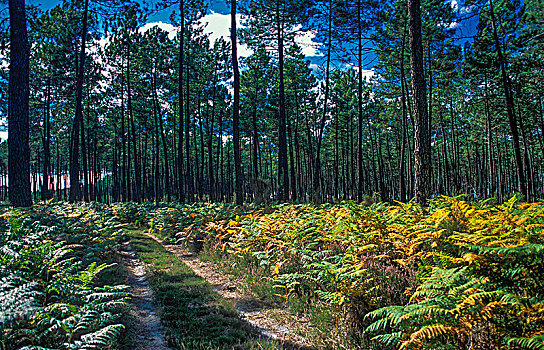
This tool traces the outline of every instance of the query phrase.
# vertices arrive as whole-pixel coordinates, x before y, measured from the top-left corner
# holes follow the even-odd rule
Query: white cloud
[[[298,33],[295,38],[295,42],[301,47],[303,52],[305,56],[324,56],[324,53],[319,52],[319,48],[323,45],[321,43],[317,43],[312,40],[316,37],[316,30],[310,30],[308,31],[302,31]],[[295,29],[299,31],[302,26],[298,25]]]
[[[205,33],[209,34],[210,42],[211,46],[218,38],[223,38],[227,41],[230,41],[230,36],[231,20],[229,14],[222,14],[213,12],[201,18],[203,23],[207,24],[204,30]],[[254,52],[246,45],[238,43],[238,57],[246,57],[250,56]],[[240,22],[240,14],[237,14],[236,19],[238,29],[243,27]]]
[[[473,12],[476,7],[477,6],[474,5],[470,6],[465,6],[461,7],[460,11],[458,12],[461,14],[469,14]]]
[[[473,12],[476,7],[473,5],[465,6],[464,4],[460,4],[460,1],[458,0],[451,0],[451,2],[450,4],[453,11],[463,15],[464,14],[469,14]]]
[[[223,14],[212,12],[202,18],[202,22],[208,24],[204,30],[205,33],[209,34],[210,40],[210,44],[221,37],[228,41],[230,40],[231,19],[229,14]],[[322,44],[314,42],[316,35],[316,31],[302,31],[296,35],[295,42],[302,48],[302,52],[307,56],[324,56],[318,50],[321,45]],[[249,57],[253,52],[247,45],[239,44],[238,50],[240,57]],[[238,28],[243,28],[240,21],[241,15],[237,14],[236,19]],[[300,24],[295,30],[297,30],[301,28]]]
[[[172,24],[161,22],[150,22],[139,28],[138,31],[141,33],[143,33],[154,27],[157,27],[162,30],[168,32],[168,37],[170,40],[174,39],[177,34],[179,30],[179,28],[172,25]]]
[[[459,7],[459,3],[458,0],[452,0],[450,4],[451,4],[451,8],[455,11],[457,11]]]
[[[369,80],[375,77],[375,72],[373,68],[371,69],[363,69],[362,71],[363,79],[367,81],[371,81]],[[357,73],[359,69],[359,67],[351,63],[347,63],[344,67],[354,69]]]
[[[460,27],[460,23],[459,22],[455,22],[455,21],[451,23],[448,26],[449,29],[455,29],[459,27]]]
[[[318,65],[313,63],[312,62],[309,66],[310,69],[314,71],[318,71],[321,67]]]

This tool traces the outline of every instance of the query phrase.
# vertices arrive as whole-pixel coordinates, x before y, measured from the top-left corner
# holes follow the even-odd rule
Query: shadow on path
[[[290,340],[286,334],[292,331],[280,325],[271,325],[272,321],[258,322],[258,318],[265,318],[266,303],[236,294],[236,287],[224,276],[225,280],[218,280],[218,276],[209,277],[209,273],[203,279],[200,263],[197,258],[185,251],[178,251],[179,246],[164,246],[162,241],[136,230],[126,230],[131,238],[131,245],[145,265],[148,272],[148,279],[154,293],[155,303],[159,311],[169,346],[176,349],[295,349],[308,350],[314,348]]]

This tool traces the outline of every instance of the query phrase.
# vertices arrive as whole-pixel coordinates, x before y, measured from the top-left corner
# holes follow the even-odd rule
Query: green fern
[[[27,282],[19,278],[11,276],[0,279],[0,327],[12,327],[15,322],[30,318],[39,310],[39,299],[42,294],[36,290],[38,284],[35,282]]]
[[[507,344],[511,347],[517,346],[523,349],[532,350],[544,350],[544,335],[536,335],[531,337],[525,338],[512,338],[508,339]]]

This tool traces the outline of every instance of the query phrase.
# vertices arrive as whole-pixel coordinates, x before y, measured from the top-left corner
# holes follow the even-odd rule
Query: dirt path
[[[296,316],[283,309],[275,308],[263,301],[244,292],[249,289],[241,279],[233,280],[218,271],[215,264],[201,261],[187,249],[180,245],[175,245],[160,239],[152,235],[145,231],[139,231],[164,246],[166,250],[174,254],[193,270],[197,275],[207,280],[215,291],[223,297],[231,302],[241,314],[243,319],[258,329],[264,337],[276,340],[283,344],[286,349],[313,349],[314,347],[303,337],[299,333],[304,334],[309,325],[309,321],[301,316]]]
[[[120,253],[122,260],[128,271],[128,277],[126,284],[130,286],[130,291],[133,296],[130,303],[130,319],[127,326],[130,341],[131,339],[130,349],[141,350],[164,350],[168,349],[160,319],[156,312],[153,302],[153,293],[147,281],[145,268],[141,261],[137,258],[134,251],[128,242],[124,242]]]

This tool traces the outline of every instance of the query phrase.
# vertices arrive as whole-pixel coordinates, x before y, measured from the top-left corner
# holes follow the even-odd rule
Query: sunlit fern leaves
[[[27,349],[108,349],[117,347],[129,295],[123,286],[98,286],[97,282],[100,274],[113,266],[110,262],[116,247],[115,235],[120,228],[107,207],[97,204],[69,204],[59,203],[24,211],[8,210],[0,213],[0,242],[2,246],[0,253],[0,349]]]
[[[3,277],[5,278],[0,279],[0,328],[8,327],[12,327],[15,322],[32,317],[39,309],[41,293],[36,290],[37,284],[36,282],[28,282],[13,276]]]
[[[544,334],[540,334],[529,337],[510,338],[507,343],[511,347],[516,346],[523,349],[532,350],[544,350]]]
[[[370,336],[385,347],[394,344],[408,348],[447,349],[477,348],[485,345],[492,348],[523,347],[537,342],[544,329],[542,308],[544,284],[544,205],[540,203],[522,203],[518,196],[499,206],[492,201],[469,202],[465,196],[433,198],[425,209],[413,203],[390,205],[382,203],[368,205],[346,202],[335,205],[281,205],[263,208],[238,208],[224,204],[118,205],[120,215],[131,214],[157,234],[176,238],[183,243],[199,242],[233,259],[249,259],[265,271],[277,287],[275,292],[288,302],[290,295],[312,295],[337,310],[339,324],[346,312],[355,312],[349,322],[357,318],[359,330],[362,324],[367,327],[362,337]]]

